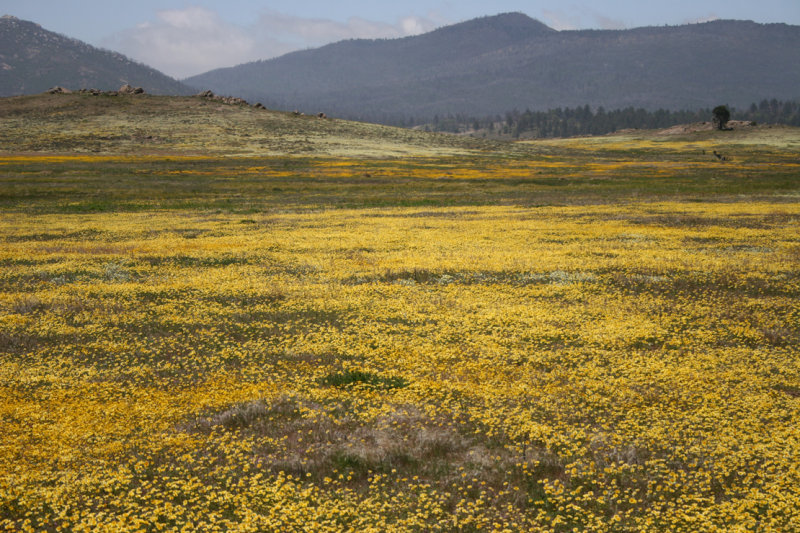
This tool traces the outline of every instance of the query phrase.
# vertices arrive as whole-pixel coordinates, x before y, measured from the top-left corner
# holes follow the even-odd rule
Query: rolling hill
[[[125,84],[140,86],[150,93],[161,94],[190,94],[192,90],[178,81],[142,64],[137,63],[118,53],[99,49],[77,40],[49,31],[34,23],[3,15],[0,21],[0,97],[43,92],[55,86],[61,86],[72,89],[93,88],[104,90],[115,90]]]
[[[262,156],[276,155],[369,157],[422,156],[454,156],[495,150],[498,144],[468,137],[425,132],[379,125],[268,110],[241,103],[232,104],[201,96],[115,95],[107,93],[99,95],[73,93],[69,94],[38,94],[0,99],[0,154],[12,152],[38,152],[98,154],[122,153],[133,154],[158,154]]]
[[[650,27],[627,30],[556,31],[520,13],[510,13],[468,21],[418,36],[389,40],[349,40],[276,58],[213,71],[184,80],[189,85],[261,101],[272,107],[313,112],[322,111],[344,117],[389,122],[458,112],[473,116],[503,113],[513,108],[539,110],[588,104],[592,106],[692,109],[724,103],[740,107],[765,98],[795,99],[800,96],[800,63],[795,59],[800,46],[800,27],[781,24],[760,24],[743,21],[720,21],[672,27]]]

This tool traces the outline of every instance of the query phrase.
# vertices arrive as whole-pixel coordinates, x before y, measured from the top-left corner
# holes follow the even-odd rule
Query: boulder
[[[136,95],[145,93],[144,89],[140,87],[133,87],[128,84],[124,84],[118,91],[119,94],[130,95]]]
[[[47,91],[48,94],[71,94],[72,91],[63,87],[59,86],[55,86]]]

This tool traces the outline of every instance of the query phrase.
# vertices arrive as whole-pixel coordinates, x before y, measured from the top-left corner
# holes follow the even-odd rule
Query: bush
[[[337,387],[344,387],[349,385],[362,384],[375,388],[389,390],[389,389],[402,388],[408,386],[408,381],[401,377],[395,376],[382,376],[373,373],[356,370],[347,371],[329,374],[320,380],[320,384]]]

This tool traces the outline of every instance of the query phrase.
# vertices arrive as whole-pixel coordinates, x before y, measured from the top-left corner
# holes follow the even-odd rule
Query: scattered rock
[[[128,84],[126,84],[119,88],[118,94],[127,95],[136,95],[146,93],[142,87],[133,87]]]
[[[100,95],[109,96],[118,96],[119,93],[116,91],[104,91],[94,88],[83,88],[78,91],[81,94],[86,94],[94,96],[102,96]]]
[[[703,131],[711,131],[717,128],[710,122],[699,122],[697,123],[676,125],[666,129],[661,130],[656,133],[659,135],[677,135],[693,133]],[[727,121],[726,130],[733,130],[756,126],[756,122],[746,121]]]
[[[710,131],[713,129],[713,125],[708,122],[698,122],[700,123],[682,124],[670,127],[657,132],[658,135],[678,135],[692,133],[702,131]]]
[[[247,101],[241,98],[236,97],[224,96],[215,95],[212,91],[207,90],[197,94],[196,97],[203,98],[231,105],[249,105]]]
[[[60,86],[55,86],[47,91],[48,94],[71,94],[72,92],[70,90]]]
[[[302,116],[305,114],[298,111],[299,110],[295,110],[291,113],[295,116]]]

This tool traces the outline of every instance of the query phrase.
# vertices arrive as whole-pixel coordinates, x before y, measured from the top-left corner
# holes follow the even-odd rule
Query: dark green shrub
[[[344,387],[351,385],[363,384],[373,388],[386,390],[406,387],[409,383],[404,378],[397,376],[383,376],[369,372],[357,370],[349,370],[341,372],[332,373],[320,379],[320,383],[327,386]]]

